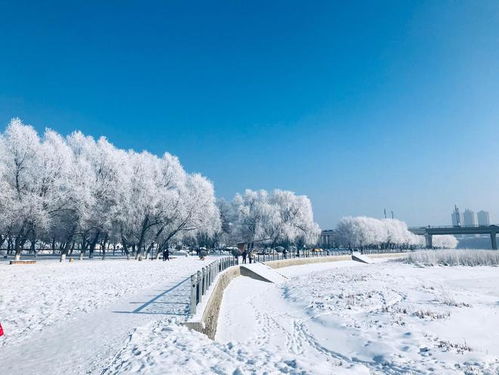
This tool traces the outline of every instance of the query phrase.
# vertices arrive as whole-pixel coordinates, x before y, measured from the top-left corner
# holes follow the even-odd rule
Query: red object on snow
[[[0,325],[0,336],[3,336],[4,334],[4,332],[1,323]]]

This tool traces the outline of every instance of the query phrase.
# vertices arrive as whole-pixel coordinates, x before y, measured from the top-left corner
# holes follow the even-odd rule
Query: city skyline
[[[465,208],[462,215],[457,205],[455,205],[453,210],[451,214],[451,222],[453,226],[486,226],[491,225],[490,212],[482,209],[475,213],[475,211],[468,208]]]

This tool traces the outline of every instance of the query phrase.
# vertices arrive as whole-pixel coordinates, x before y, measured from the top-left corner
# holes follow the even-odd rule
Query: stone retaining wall
[[[367,254],[365,255],[371,258],[397,258],[406,256],[409,253],[380,253],[376,254]]]
[[[275,269],[292,266],[310,264],[315,263],[319,263],[341,261],[352,260],[351,255],[339,255],[337,256],[314,257],[306,258],[295,258],[282,260],[265,262],[264,264],[268,265],[270,267]]]
[[[207,335],[210,339],[214,339],[216,333],[218,318],[219,314],[224,291],[233,279],[241,275],[240,266],[232,266],[227,269],[218,275],[214,285],[202,312],[200,319],[192,319],[184,324],[188,327],[202,333]]]

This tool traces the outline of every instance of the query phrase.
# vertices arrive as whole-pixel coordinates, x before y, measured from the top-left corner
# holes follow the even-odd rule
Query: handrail
[[[190,276],[191,287],[190,302],[190,314],[194,315],[196,312],[197,305],[201,302],[203,297],[219,273],[230,267],[238,264],[237,258],[233,257],[223,257],[216,260]]]

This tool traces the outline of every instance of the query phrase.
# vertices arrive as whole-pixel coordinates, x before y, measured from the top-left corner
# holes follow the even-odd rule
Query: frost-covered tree
[[[14,118],[2,136],[3,149],[2,156],[4,189],[6,189],[6,196],[10,198],[7,202],[8,212],[6,233],[13,245],[16,258],[18,258],[25,244],[29,239],[33,242],[34,237],[48,227],[48,209],[45,205],[49,188],[44,178],[42,150],[41,141],[33,127],[23,125],[19,119]]]
[[[196,174],[192,175],[185,175],[178,185],[166,192],[161,201],[161,212],[160,221],[156,228],[155,241],[157,241],[159,251],[167,248],[175,243],[187,238],[192,238],[199,234],[203,233],[210,236],[220,229],[220,222],[218,209],[215,203],[214,191],[212,183],[200,175]]]
[[[7,248],[18,257],[28,244],[33,252],[37,243],[45,244],[55,251],[59,251],[62,259],[76,248],[83,254],[88,251],[91,258],[98,247],[104,256],[110,246],[121,248],[127,255],[131,253],[139,257],[159,251],[188,237],[204,236],[213,237],[215,233],[220,232],[220,217],[212,183],[200,174],[188,174],[182,167],[178,159],[167,153],[161,158],[146,152],[137,153],[118,149],[104,138],[96,140],[77,131],[65,138],[48,129],[41,139],[31,126],[25,125],[18,119],[13,119],[0,138],[0,246],[7,241]]]
[[[408,230],[407,224],[399,220],[393,219],[379,219],[367,217],[345,217],[340,220],[335,230],[336,242],[341,246],[351,248],[382,247],[383,248],[417,246],[421,244],[421,237],[415,235]]]
[[[434,248],[447,249],[454,249],[458,246],[458,241],[455,236],[451,235],[435,235],[432,240],[432,244]]]
[[[214,234],[216,242],[219,246],[229,246],[237,242],[237,239],[235,239],[235,225],[237,218],[237,216],[232,203],[223,199],[217,199],[216,203],[217,205],[220,217],[220,230]]]
[[[233,227],[232,232],[234,238],[241,242],[250,244],[261,243],[273,246],[284,243],[292,244],[299,241],[309,244],[316,244],[321,228],[314,222],[311,201],[305,196],[300,196],[288,191],[276,190],[269,192],[263,190],[257,191],[247,190],[242,194],[237,194],[232,202]]]
[[[43,233],[33,233],[32,247],[34,251],[35,241],[41,237],[52,240],[52,244],[59,243],[62,257],[66,254],[77,232],[79,220],[78,213],[78,192],[77,185],[73,182],[78,175],[78,171],[74,169],[74,155],[66,140],[54,131],[47,130],[42,141],[41,152],[39,159],[41,168],[41,184],[39,188],[39,195],[43,200],[43,207],[47,211],[49,223],[47,230]]]
[[[97,142],[92,137],[86,137],[79,132],[75,132],[69,137],[68,141],[76,157],[80,159],[79,164],[83,164],[86,168],[86,178],[88,183],[83,186],[87,189],[88,198],[81,204],[85,204],[85,213],[80,216],[81,249],[83,254],[87,249],[91,258],[98,244],[104,249],[110,237],[114,221],[117,216],[117,209],[118,203],[123,197],[123,188],[125,179],[123,173],[126,163],[125,152],[117,149],[104,138],[100,138]]]

